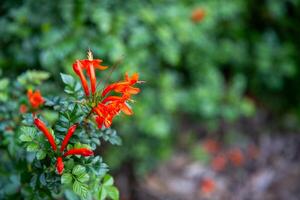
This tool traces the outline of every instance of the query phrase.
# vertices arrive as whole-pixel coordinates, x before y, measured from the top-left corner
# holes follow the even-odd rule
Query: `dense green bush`
[[[25,1],[3,1],[1,8],[0,30],[1,36],[0,64],[6,75],[11,77],[27,68],[41,68],[51,72],[55,78],[60,70],[71,73],[71,64],[74,59],[84,57],[82,49],[91,48],[98,57],[108,60],[107,65],[111,66],[121,61],[120,70],[138,71],[147,83],[135,109],[135,119],[129,119],[118,119],[124,130],[120,131],[124,138],[125,151],[116,159],[112,155],[111,162],[117,164],[123,161],[119,157],[136,161],[142,171],[155,162],[159,157],[163,158],[170,153],[173,135],[177,133],[178,122],[182,114],[188,114],[198,123],[206,124],[207,128],[218,129],[218,121],[233,121],[242,116],[250,116],[255,110],[256,103],[281,112],[288,110],[300,112],[300,96],[296,91],[300,81],[298,68],[299,62],[299,31],[300,3],[296,0],[234,0],[230,1],[208,0],[196,1],[190,0],[170,1],[139,1],[133,0],[124,2],[116,0],[82,1],[41,1],[27,0]],[[196,23],[190,19],[195,8],[202,8],[205,12],[204,19]],[[122,123],[126,120],[130,120],[130,123]]]

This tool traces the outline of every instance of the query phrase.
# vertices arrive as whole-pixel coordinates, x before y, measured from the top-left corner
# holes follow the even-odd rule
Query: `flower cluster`
[[[64,169],[63,157],[66,157],[72,155],[90,156],[94,155],[93,151],[87,148],[74,148],[69,150],[64,153],[65,148],[67,145],[71,137],[74,133],[77,127],[76,123],[69,128],[67,133],[61,145],[60,152],[59,150],[59,155],[56,159],[56,168],[58,173],[61,175]],[[37,118],[35,118],[34,121],[35,126],[42,132],[47,139],[52,148],[55,153],[57,150],[57,146],[54,138],[44,123],[44,122]]]
[[[91,51],[88,51],[88,59],[78,60],[73,64],[73,70],[79,77],[86,97],[89,101],[90,105],[90,113],[86,118],[93,114],[95,115],[95,121],[100,129],[103,125],[107,128],[111,126],[113,118],[121,112],[127,115],[132,115],[133,113],[128,104],[129,101],[132,101],[131,96],[140,92],[139,88],[133,87],[137,83],[142,83],[138,79],[138,74],[134,73],[130,78],[126,72],[125,76],[125,80],[111,84],[105,87],[102,92],[97,92],[97,81],[95,73],[95,69],[105,70],[107,67],[101,65],[102,60],[93,58]],[[35,113],[33,111],[34,125],[44,134],[56,156],[56,169],[59,174],[63,174],[64,166],[63,158],[72,155],[80,155],[85,157],[94,155],[93,151],[87,148],[75,148],[65,151],[65,149],[71,137],[80,123],[70,126],[62,142],[59,150],[57,150],[57,146],[53,135],[46,126],[44,122],[37,118]],[[34,93],[32,90],[28,90],[28,99],[33,109],[39,108],[45,101],[37,89]],[[112,93],[121,94],[120,96],[114,95],[107,95]],[[89,85],[85,74],[89,78],[90,87]],[[25,111],[24,107],[19,110]]]
[[[132,115],[133,113],[131,109],[128,104],[128,101],[132,101],[131,99],[131,95],[136,94],[140,92],[140,89],[132,86],[139,82],[138,79],[138,74],[134,73],[130,78],[126,72],[125,76],[125,80],[120,82],[114,83],[107,86],[103,91],[101,97],[105,97],[93,110],[96,115],[96,121],[99,128],[101,128],[103,124],[107,128],[111,126],[113,118],[119,113],[122,111],[124,114],[128,115]],[[120,96],[107,96],[108,92],[109,93],[113,91],[122,95]]]
[[[113,83],[105,87],[101,94],[101,101],[94,102],[96,106],[92,108],[93,113],[96,115],[95,120],[99,128],[102,128],[103,124],[108,129],[111,125],[114,117],[122,111],[125,115],[132,115],[133,113],[131,109],[128,104],[129,101],[132,101],[131,96],[140,92],[140,88],[132,87],[137,83],[141,83],[143,82],[138,80],[139,77],[137,73],[135,73],[130,77],[126,72],[125,76],[125,80],[119,82]],[[87,80],[84,74],[83,70],[86,70],[86,73],[90,80],[90,86],[91,92],[93,96],[97,95],[96,90],[96,84],[97,82],[95,74],[95,69],[105,70],[107,67],[101,65],[102,60],[98,59],[93,59],[92,51],[88,51],[88,59],[82,60],[77,60],[73,65],[73,70],[79,77],[86,96],[89,97],[90,93]],[[120,96],[114,96],[116,95],[106,96],[112,92],[119,93],[122,95]]]

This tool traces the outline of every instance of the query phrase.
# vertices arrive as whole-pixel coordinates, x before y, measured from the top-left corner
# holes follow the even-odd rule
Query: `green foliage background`
[[[211,130],[218,129],[220,121],[233,121],[242,116],[251,116],[259,105],[281,116],[287,114],[300,115],[299,77],[300,19],[300,2],[296,0],[233,0],[229,1],[211,0],[169,0],[165,1],[151,0],[132,0],[128,1],[110,0],[86,1],[82,0],[66,1],[54,0],[50,1],[46,0],[37,1],[33,0],[15,1],[5,0],[1,2],[0,35],[0,66],[5,76],[13,77],[27,69],[41,69],[51,72],[52,81],[59,85],[59,72],[72,73],[72,62],[76,59],[84,59],[86,49],[91,48],[97,58],[103,59],[105,65],[111,66],[122,60],[110,80],[118,80],[124,72],[139,72],[141,79],[146,81],[134,107],[135,115],[131,118],[120,117],[114,126],[121,126],[120,134],[124,140],[122,150],[120,148],[107,151],[111,164],[117,167],[125,160],[132,160],[140,173],[145,171],[162,158],[166,158],[172,151],[172,144],[182,117],[186,116]],[[205,10],[205,17],[200,23],[194,23],[191,19],[192,10],[200,7]],[[99,77],[105,77],[109,72],[98,72]]]

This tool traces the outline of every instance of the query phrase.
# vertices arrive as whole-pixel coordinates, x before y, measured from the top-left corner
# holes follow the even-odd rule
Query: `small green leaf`
[[[39,145],[35,143],[30,143],[27,147],[27,151],[32,152],[37,151],[39,149]]]
[[[39,178],[40,183],[44,186],[48,185],[47,184],[46,177],[45,179],[45,175],[46,174],[42,173]]]
[[[28,142],[32,141],[32,139],[29,135],[23,134],[21,135],[20,135],[19,139],[23,142]]]
[[[45,152],[41,150],[37,152],[36,157],[38,160],[43,160],[46,156],[46,152]]]
[[[64,184],[68,184],[72,183],[73,177],[72,179],[72,174],[68,173],[64,173],[61,177],[61,183]]]
[[[73,191],[80,196],[85,199],[86,197],[87,199],[88,190],[88,186],[86,184],[82,183],[78,182],[80,181],[75,181],[73,184]]]
[[[77,165],[73,168],[72,172],[74,175],[79,176],[83,174],[84,172],[85,174],[85,167],[81,165]]]
[[[119,193],[118,189],[114,186],[110,186],[112,187],[107,187],[107,192],[109,197],[113,200],[119,200]]]
[[[81,175],[77,177],[77,180],[83,183],[88,181],[89,179],[89,175],[86,173],[85,173],[81,174]]]
[[[73,77],[69,75],[61,73],[60,73],[62,80],[66,85],[73,85],[75,81]]]
[[[114,182],[113,178],[111,177],[113,176],[111,176],[107,174],[106,174],[103,179],[103,185],[106,186],[112,186]]]
[[[99,191],[98,198],[98,199],[103,200],[105,200],[108,194],[107,195],[107,191],[105,187],[101,187]]]
[[[25,127],[25,126],[21,128],[21,131],[22,135],[20,137],[23,135],[25,135],[31,138],[31,142],[33,138],[35,138],[37,131],[35,128],[31,127]],[[32,117],[30,116],[31,119],[29,120],[32,120]]]

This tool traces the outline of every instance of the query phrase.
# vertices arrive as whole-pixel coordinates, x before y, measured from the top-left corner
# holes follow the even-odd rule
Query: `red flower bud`
[[[66,152],[63,156],[65,157],[71,155],[80,155],[84,156],[88,157],[86,156],[90,156],[94,155],[93,151],[89,149],[85,148],[75,148],[73,149],[72,149]]]
[[[51,145],[53,150],[56,151],[56,144],[54,138],[47,128],[46,126],[40,119],[36,118],[34,119],[34,123],[38,129],[42,132],[43,132],[43,133],[48,140],[50,144]]]
[[[68,131],[63,141],[61,146],[60,151],[63,152],[71,137],[75,131],[77,127],[77,124],[75,124],[71,126]]]
[[[57,158],[56,167],[58,174],[62,174],[64,169],[64,164],[62,158],[63,157],[59,157]]]

